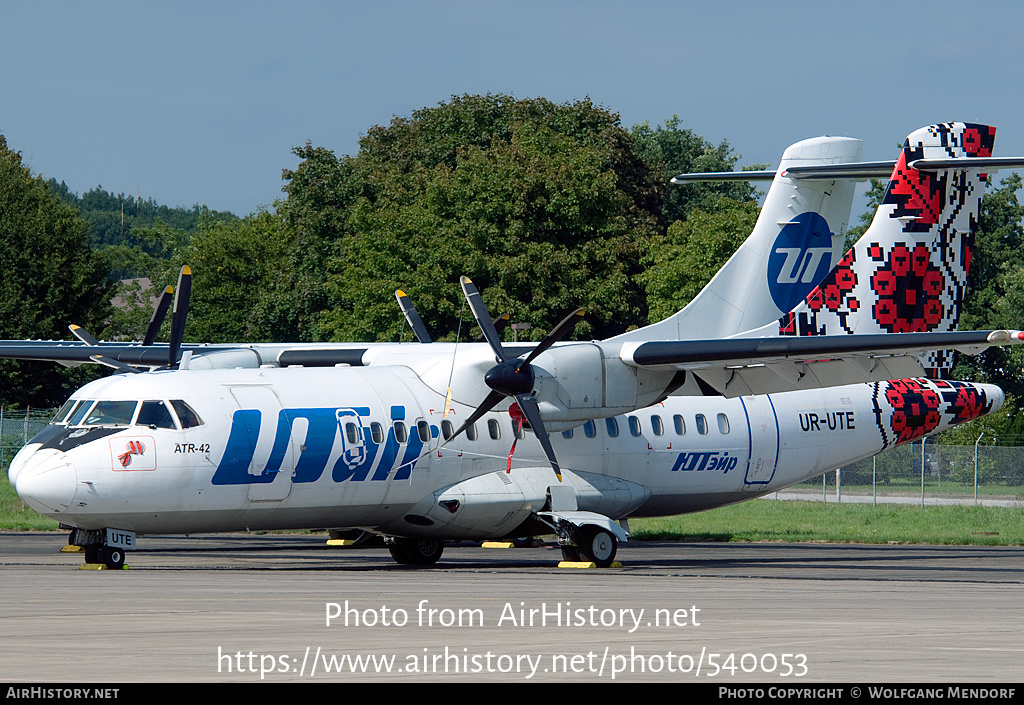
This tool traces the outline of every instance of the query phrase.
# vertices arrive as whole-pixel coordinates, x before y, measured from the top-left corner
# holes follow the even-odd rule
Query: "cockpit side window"
[[[138,401],[124,401],[102,400],[97,402],[85,417],[84,425],[126,426],[131,424],[136,409],[138,405]]]
[[[77,402],[77,400],[70,399],[64,403],[54,416],[50,423],[53,424],[60,424],[65,418]]]
[[[176,428],[172,415],[163,401],[155,400],[143,401],[135,425],[175,430]]]
[[[171,405],[177,415],[183,429],[200,426],[204,423],[195,411],[183,400],[170,400]]]
[[[85,416],[87,411],[93,406],[93,400],[83,400],[74,410],[69,416],[67,423],[69,425],[77,425],[81,424],[82,420]]]

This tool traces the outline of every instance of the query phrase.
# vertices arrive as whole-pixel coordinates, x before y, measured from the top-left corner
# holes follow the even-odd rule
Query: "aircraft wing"
[[[725,397],[772,393],[921,376],[926,374],[917,357],[934,350],[953,349],[969,354],[976,354],[993,345],[1021,344],[1024,340],[1024,331],[995,330],[934,333],[748,338],[731,338],[722,340],[658,341],[623,344],[620,357],[628,365],[644,369],[687,371]]]
[[[277,365],[331,366],[339,364],[362,365],[362,357],[368,348],[368,343],[276,344],[186,344],[181,344],[181,350],[192,352],[192,368],[227,367],[257,367],[264,364]],[[165,366],[168,361],[168,344],[143,345],[138,343],[99,342],[95,344],[69,341],[13,340],[1,340],[0,345],[0,359],[13,359],[56,362],[68,366],[74,366],[86,363],[98,363],[116,367],[124,366],[153,367]]]

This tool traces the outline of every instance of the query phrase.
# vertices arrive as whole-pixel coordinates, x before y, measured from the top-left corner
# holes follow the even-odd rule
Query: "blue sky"
[[[532,2],[360,2],[294,1],[56,2],[6,0],[1,5],[0,131],[36,174],[64,181],[78,194],[97,186],[174,206],[199,204],[244,215],[281,197],[281,170],[298,164],[290,149],[307,142],[351,155],[368,128],[463,93],[503,93],[566,102],[586,97],[620,115],[625,127],[644,121],[656,124],[678,113],[684,125],[714,142],[727,139],[745,163],[776,163],[786,145],[822,133],[864,138],[864,159],[896,158],[896,146],[911,130],[937,121],[964,120],[997,125],[996,155],[1024,156],[1024,93],[1020,76],[1024,49],[1024,5],[1010,2],[686,2]]]

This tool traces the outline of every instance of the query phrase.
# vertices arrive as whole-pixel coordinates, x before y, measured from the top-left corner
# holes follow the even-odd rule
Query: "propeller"
[[[180,347],[183,335],[191,288],[191,268],[186,264],[180,271],[174,304],[168,366],[174,366],[178,361]],[[150,347],[156,339],[171,302],[175,288],[167,285],[158,303],[141,345]],[[96,362],[124,372],[139,373],[139,369],[109,357],[101,355],[95,355],[90,358]],[[90,346],[99,346],[99,341],[86,330],[72,323],[68,328],[80,341]]]
[[[423,343],[429,343],[433,342],[429,332],[407,294],[399,288],[395,294],[400,307],[418,342]],[[511,315],[506,313],[494,318],[492,322],[496,331],[500,333],[509,323]],[[484,342],[486,337],[482,333],[475,342]]]
[[[177,285],[174,292],[174,302],[172,314],[171,330],[169,343],[168,364],[171,368],[178,362],[181,343],[183,338],[190,296],[192,276],[190,266],[184,265],[180,271]]]
[[[492,390],[466,421],[450,438],[455,437],[478,420],[506,397],[513,397],[520,410],[539,441],[560,483],[562,475],[547,432],[542,421],[538,404],[533,396],[534,373],[530,363],[554,344],[568,335],[584,313],[584,309],[577,309],[562,321],[523,359],[508,356],[502,346],[500,337],[478,290],[468,277],[462,276],[461,283],[464,293],[479,327],[498,360],[498,364],[486,372],[483,380]]]
[[[395,293],[398,303],[418,342],[423,343],[429,343],[433,342],[427,329],[416,309],[403,290],[398,289]]]
[[[144,346],[151,346],[155,341],[165,316],[170,303],[174,289],[173,286],[168,285],[165,289],[158,303],[153,315],[144,338],[141,344]]]

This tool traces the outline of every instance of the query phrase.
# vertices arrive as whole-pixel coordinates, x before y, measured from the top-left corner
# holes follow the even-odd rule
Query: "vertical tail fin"
[[[615,340],[672,340],[731,336],[776,320],[800,301],[835,265],[841,256],[854,193],[853,183],[845,179],[800,179],[789,176],[786,170],[799,166],[822,167],[859,161],[862,144],[860,140],[842,137],[819,137],[795,143],[785,151],[778,169],[772,174],[773,180],[752,233],[703,290],[681,311],[658,323],[618,336]],[[750,171],[737,174],[685,175],[691,180],[750,179]]]
[[[778,335],[867,334],[893,332],[956,331],[962,307],[986,176],[975,167],[991,159],[971,164],[972,158],[990,158],[996,128],[972,123],[943,123],[919,129],[908,137],[891,176],[885,195],[867,232],[800,304],[779,320]],[[931,353],[923,363],[930,376],[938,376],[951,367],[951,352]]]

